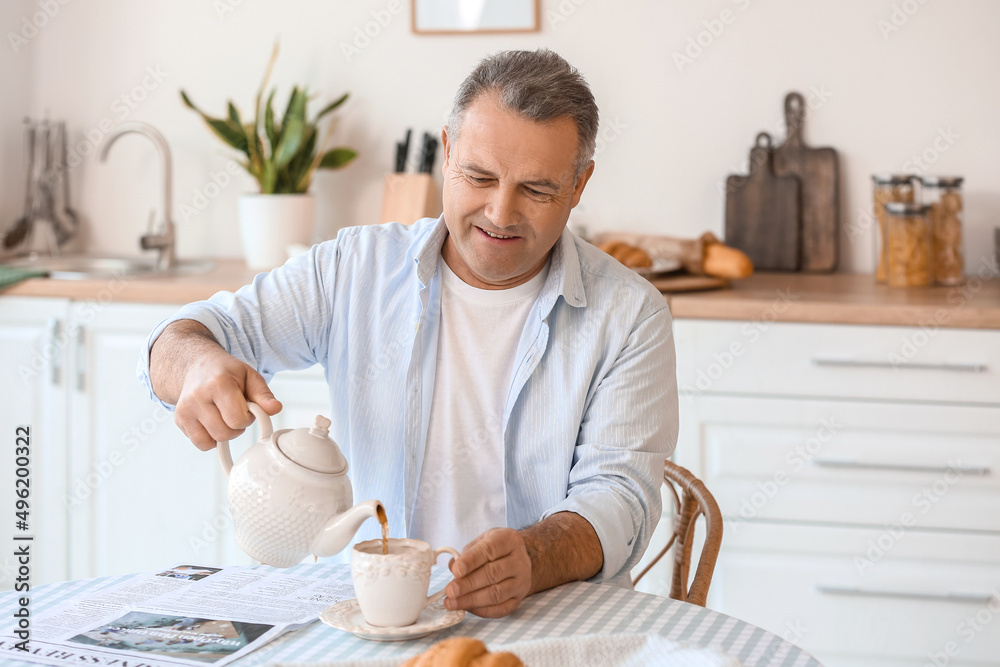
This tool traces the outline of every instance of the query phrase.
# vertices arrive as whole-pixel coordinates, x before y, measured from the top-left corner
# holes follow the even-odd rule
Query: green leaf
[[[292,160],[302,147],[306,132],[305,109],[307,97],[305,92],[294,88],[286,113],[282,121],[282,130],[278,145],[275,149],[272,156],[275,166],[279,171],[283,168]]]
[[[272,155],[273,155],[280,137],[280,131],[275,125],[272,103],[273,98],[277,89],[273,89],[270,94],[266,103],[264,123],[265,131],[269,142]]]
[[[345,93],[339,98],[320,111],[313,122],[316,123],[324,116],[328,113],[334,110],[343,104],[349,98],[349,93]]]
[[[228,145],[238,150],[247,151],[247,138],[242,128],[238,126],[234,127],[230,120],[224,120],[213,118],[209,116],[196,107],[182,89],[181,94],[182,99],[187,106],[199,114],[208,125],[213,132]]]
[[[267,67],[256,96],[254,106],[254,120],[253,122],[256,134],[260,127],[261,101],[268,84],[273,67],[278,55],[279,49],[279,42],[276,40],[272,49],[272,54]]]
[[[314,126],[309,126],[306,140],[302,150],[287,168],[292,188],[296,192],[304,192],[308,187],[312,171],[318,166],[318,157],[316,153],[317,133]]]
[[[335,148],[325,153],[320,161],[319,168],[324,169],[338,169],[343,167],[350,163],[357,157],[357,152],[352,149],[340,147],[342,148]]]
[[[300,92],[297,86],[293,87],[293,88],[281,120],[283,125],[286,118],[287,119],[291,113],[296,104],[296,101],[301,93]]]
[[[277,174],[273,162],[269,161],[263,161],[263,172],[260,179],[261,191],[262,194],[274,194],[277,178]]]
[[[240,115],[237,109],[231,101],[229,101],[228,106],[229,120],[237,126],[242,127],[243,124],[240,118]]]

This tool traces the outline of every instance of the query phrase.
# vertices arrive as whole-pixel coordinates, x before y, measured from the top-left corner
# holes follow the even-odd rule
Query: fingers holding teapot
[[[197,448],[204,451],[212,449],[218,441],[229,441],[241,435],[255,420],[246,404],[248,400],[255,402],[269,415],[277,414],[281,409],[281,403],[274,398],[262,376],[245,363],[219,349],[217,353],[202,356],[197,362],[191,365],[176,405],[175,423]]]

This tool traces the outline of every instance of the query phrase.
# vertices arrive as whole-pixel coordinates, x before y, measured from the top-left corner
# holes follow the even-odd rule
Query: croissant
[[[600,245],[599,248],[616,259],[629,268],[642,268],[652,266],[652,261],[651,256],[639,247],[618,240],[612,240]]]
[[[469,637],[455,637],[438,642],[422,654],[413,657],[403,663],[400,667],[524,667],[522,661],[515,655],[508,652],[490,653],[483,642],[477,639]]]

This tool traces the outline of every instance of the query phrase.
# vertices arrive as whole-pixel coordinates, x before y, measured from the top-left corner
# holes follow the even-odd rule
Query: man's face
[[[450,143],[446,128],[441,135],[445,157],[443,167],[443,201],[444,217],[449,233],[442,250],[443,257],[453,271],[468,284],[484,289],[504,289],[527,282],[543,268],[550,251],[561,235],[573,207],[577,204],[594,167],[593,163],[576,179],[577,131],[574,122],[567,116],[543,123],[525,120],[500,108],[493,95],[483,94],[466,110],[458,139]]]

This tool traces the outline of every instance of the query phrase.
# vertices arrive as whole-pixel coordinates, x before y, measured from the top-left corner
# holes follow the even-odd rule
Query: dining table
[[[255,665],[284,666],[397,665],[448,637],[466,636],[481,639],[491,651],[511,650],[517,654],[519,648],[546,645],[551,655],[559,647],[587,647],[588,654],[604,647],[604,656],[593,664],[633,665],[626,648],[636,646],[636,641],[655,640],[668,647],[702,649],[726,662],[672,661],[665,659],[657,664],[741,664],[747,667],[822,667],[813,656],[786,639],[734,617],[689,603],[607,584],[573,582],[530,596],[512,614],[500,619],[485,619],[467,613],[461,622],[422,638],[405,641],[372,641],[332,627],[318,621],[284,634],[263,647],[231,663],[240,667]],[[31,588],[31,612],[34,617],[76,598],[88,596],[135,576],[131,574],[53,583]],[[343,583],[351,583],[350,565],[339,563],[308,563],[282,569],[281,573],[324,578]],[[20,595],[9,591],[0,593],[0,634],[7,634]],[[442,588],[452,576],[445,567],[434,566],[430,590]],[[38,663],[11,659],[8,653],[3,664],[27,667]],[[547,664],[570,664],[556,658]],[[257,568],[275,570],[261,564]],[[531,667],[542,662],[526,662]]]

